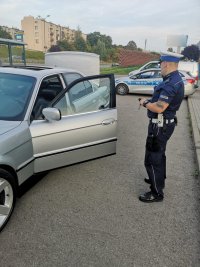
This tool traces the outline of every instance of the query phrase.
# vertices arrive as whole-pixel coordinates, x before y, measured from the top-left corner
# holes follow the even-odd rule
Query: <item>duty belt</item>
[[[164,119],[164,123],[167,124],[172,123],[176,120],[172,119]],[[149,120],[153,123],[157,124],[158,123],[158,119],[154,118],[152,118]]]

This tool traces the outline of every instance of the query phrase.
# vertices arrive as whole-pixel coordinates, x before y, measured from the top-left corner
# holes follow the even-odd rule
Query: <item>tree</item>
[[[62,40],[57,41],[57,45],[60,49],[62,51],[71,51],[75,50],[75,49],[74,45],[69,42],[68,40],[64,39],[65,40],[60,41]]]
[[[119,60],[120,49],[116,47],[114,47],[110,49],[109,48],[108,53],[109,59],[113,62],[118,62]]]
[[[112,38],[109,36],[105,35],[101,35],[100,38],[100,40],[104,43],[106,48],[112,48]]]
[[[105,60],[107,59],[107,50],[106,50],[104,42],[103,42],[100,40],[98,40],[97,45],[95,48],[95,52],[100,55],[100,59]]]
[[[98,40],[100,40],[101,36],[100,32],[94,32],[87,35],[87,41],[91,47],[93,47],[97,45]]]
[[[135,42],[133,41],[129,41],[125,48],[131,50],[137,50],[137,46]]]
[[[61,51],[61,50],[60,46],[56,45],[52,45],[48,51],[49,52],[57,52]]]
[[[78,51],[87,51],[87,46],[85,41],[82,36],[82,33],[79,27],[78,28],[75,34],[74,45],[75,49]]]
[[[182,50],[182,55],[184,55],[184,57],[190,60],[198,61],[200,56],[200,51],[198,47],[199,46],[193,45],[185,47],[183,51]]]
[[[112,48],[112,38],[110,36],[104,35],[103,35],[99,32],[94,32],[87,35],[87,40],[88,44],[92,47],[97,46],[97,44],[99,40],[104,43],[106,48]]]
[[[11,39],[12,39],[12,35],[11,37],[10,33],[6,32],[0,25],[0,38]]]

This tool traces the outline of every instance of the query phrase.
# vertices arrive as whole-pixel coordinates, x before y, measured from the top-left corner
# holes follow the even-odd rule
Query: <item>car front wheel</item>
[[[16,193],[14,179],[12,175],[8,172],[6,170],[0,169],[0,231],[2,230],[8,221],[13,211],[15,205],[16,197]]]
[[[129,90],[127,85],[123,84],[119,84],[116,86],[116,90],[117,94],[121,95],[125,95],[128,94]]]

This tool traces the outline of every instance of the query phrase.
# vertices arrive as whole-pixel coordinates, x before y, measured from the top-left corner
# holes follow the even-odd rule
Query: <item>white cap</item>
[[[180,54],[172,52],[166,51],[168,52],[161,52],[160,55],[161,53],[160,61],[175,62],[179,62],[179,60],[183,57],[185,57],[181,54]]]

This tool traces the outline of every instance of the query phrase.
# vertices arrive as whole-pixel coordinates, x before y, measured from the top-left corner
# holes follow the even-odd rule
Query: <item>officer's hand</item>
[[[138,99],[141,107],[142,105],[143,107],[143,103],[148,99],[144,98],[140,98]]]

